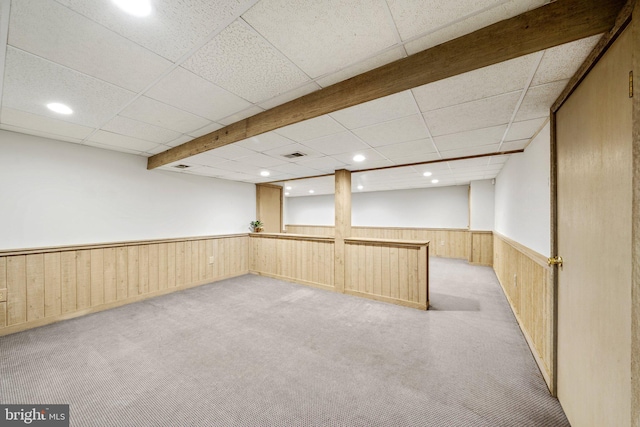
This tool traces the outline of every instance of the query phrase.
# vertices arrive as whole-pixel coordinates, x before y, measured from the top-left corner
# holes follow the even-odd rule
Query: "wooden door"
[[[632,68],[632,39],[630,30],[625,30],[604,55],[556,114],[557,174],[557,235],[558,253],[564,260],[564,265],[558,269],[558,304],[557,387],[558,397],[572,426],[629,426],[631,422],[631,365],[631,309],[632,153],[632,101],[629,97],[629,72]]]
[[[264,232],[274,233],[278,233],[282,232],[282,187],[273,185],[261,184],[256,184],[256,203],[257,219],[264,223]]]

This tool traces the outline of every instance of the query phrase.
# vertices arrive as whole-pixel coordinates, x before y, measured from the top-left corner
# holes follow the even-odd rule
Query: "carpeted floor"
[[[262,277],[249,275],[200,287],[76,319],[0,338],[0,403],[69,403],[71,426],[545,426],[569,426],[558,401],[550,396],[491,268],[470,266],[465,261],[431,258],[431,309],[426,312],[324,291]]]

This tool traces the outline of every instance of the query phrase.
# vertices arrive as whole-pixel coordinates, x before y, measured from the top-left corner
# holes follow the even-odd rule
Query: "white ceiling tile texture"
[[[105,81],[135,92],[143,90],[149,83],[157,78],[170,66],[171,62],[112,31],[54,1],[12,1],[9,40],[9,45]]]
[[[152,15],[141,19],[124,14],[110,1],[90,2],[83,0],[13,0],[0,112],[0,128],[148,157],[343,80],[539,6],[547,0],[463,0],[452,2],[429,0],[154,0]],[[169,165],[161,170],[250,182],[263,182],[328,173],[345,168],[351,170],[409,164],[524,148],[548,120],[550,106],[601,36],[595,36],[446,79],[262,134],[179,161],[192,167],[182,171]],[[452,161],[356,174],[368,191],[429,186],[432,178],[440,179],[439,185],[454,185],[495,176],[508,157],[493,157],[466,163]],[[47,102],[64,102],[75,111],[70,117],[56,114],[44,107]],[[315,194],[333,193],[333,178],[329,177]],[[282,156],[296,151],[306,154],[290,160]],[[353,161],[354,154],[365,154],[366,160],[360,164]],[[433,171],[433,177],[422,177],[425,170]],[[259,176],[267,168],[270,177]]]
[[[184,62],[182,66],[205,79],[253,103],[263,101],[294,89],[310,80],[306,75],[258,34],[251,30],[248,26],[236,21],[228,27]]]
[[[273,44],[308,75],[313,78],[319,77],[365,59],[396,44],[395,30],[389,22],[383,1],[359,0],[262,0],[243,15],[243,19]]]

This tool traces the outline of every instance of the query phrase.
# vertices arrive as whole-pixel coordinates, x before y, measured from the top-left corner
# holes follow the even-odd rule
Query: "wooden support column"
[[[347,170],[337,170],[335,173],[335,267],[335,276],[334,283],[336,292],[344,293],[345,285],[345,243],[344,239],[351,237],[351,171]]]
[[[633,194],[632,205],[632,272],[631,309],[631,421],[632,427],[640,427],[640,0],[636,0],[632,14],[631,29],[633,33],[632,40],[633,73],[632,132],[632,153],[633,157],[632,170],[632,190]]]

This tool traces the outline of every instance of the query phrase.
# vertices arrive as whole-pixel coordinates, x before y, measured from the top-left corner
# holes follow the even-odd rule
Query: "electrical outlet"
[[[213,264],[214,262],[214,256],[210,256],[209,259],[209,264]]]
[[[514,286],[518,287],[517,286],[517,274],[514,274]]]

